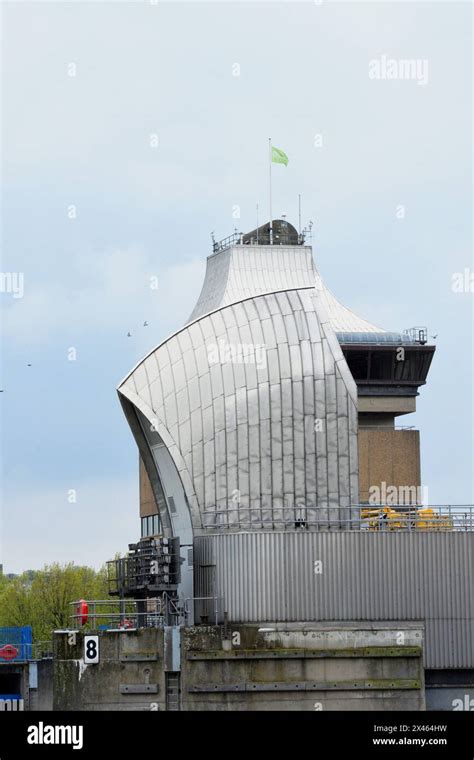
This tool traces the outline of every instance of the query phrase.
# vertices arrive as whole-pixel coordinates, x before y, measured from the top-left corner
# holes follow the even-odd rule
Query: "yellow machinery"
[[[449,516],[434,512],[434,510],[430,508],[417,509],[416,516],[416,529],[423,530],[453,530],[453,519]]]
[[[432,531],[453,530],[453,521],[450,516],[437,513],[431,508],[418,508],[414,507],[402,512],[387,506],[382,507],[367,507],[361,509],[361,519],[367,522],[368,529],[373,531],[388,530],[424,530]]]

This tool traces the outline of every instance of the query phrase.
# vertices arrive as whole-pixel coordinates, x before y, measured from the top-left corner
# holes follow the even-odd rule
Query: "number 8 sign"
[[[84,636],[84,664],[99,664],[99,636],[96,635],[92,636]]]

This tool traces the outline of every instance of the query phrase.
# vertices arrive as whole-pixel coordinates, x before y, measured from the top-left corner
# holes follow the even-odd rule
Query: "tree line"
[[[77,566],[72,563],[65,564],[53,563],[38,571],[28,570],[12,579],[0,574],[0,627],[31,626],[33,630],[33,641],[49,641],[53,630],[74,627],[70,617],[73,611],[70,603],[82,599],[108,599],[108,591],[106,571],[105,565],[98,571],[86,566]]]

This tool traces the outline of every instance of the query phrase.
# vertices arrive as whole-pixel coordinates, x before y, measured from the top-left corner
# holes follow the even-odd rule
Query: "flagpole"
[[[274,244],[273,243],[273,236],[272,215],[272,175],[271,171],[272,157],[272,149],[271,138],[269,138],[269,193],[270,215],[270,245]]]

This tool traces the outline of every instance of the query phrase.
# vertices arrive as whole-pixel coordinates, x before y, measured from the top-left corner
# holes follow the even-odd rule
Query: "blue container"
[[[21,627],[0,627],[0,665],[19,662],[25,662],[32,659],[32,630],[31,626],[25,626]]]

